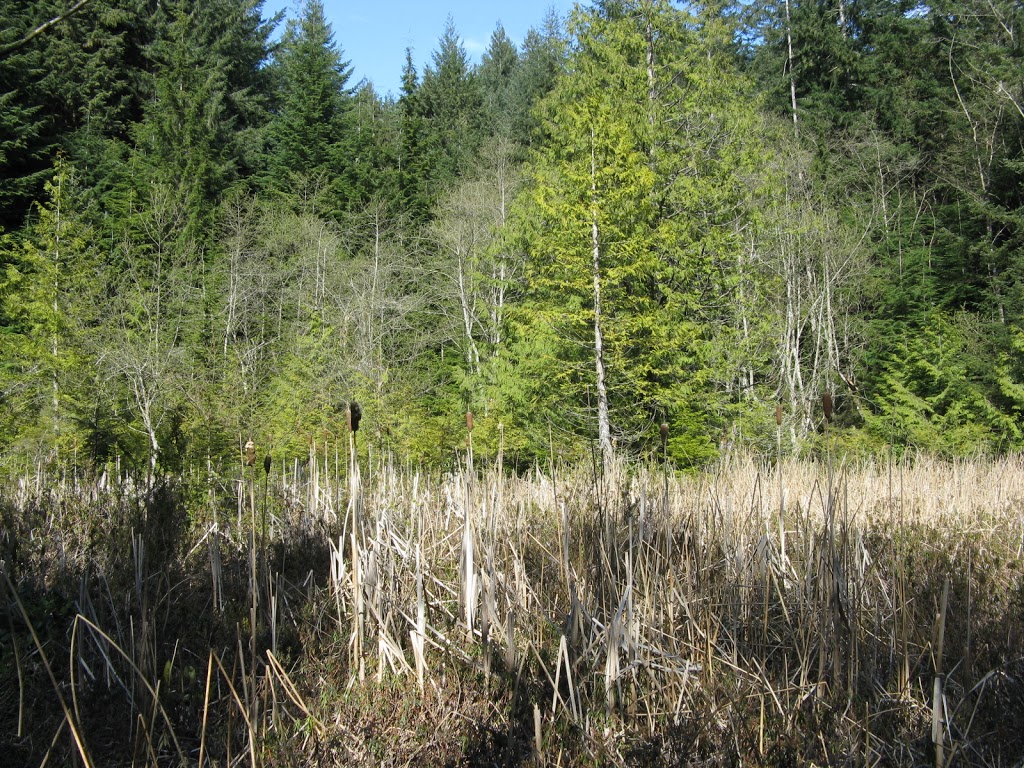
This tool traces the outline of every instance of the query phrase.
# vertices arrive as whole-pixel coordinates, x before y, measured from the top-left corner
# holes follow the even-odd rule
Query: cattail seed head
[[[346,412],[348,430],[354,433],[358,431],[361,418],[361,408],[357,402],[353,400],[350,402]]]
[[[474,420],[472,411],[467,410],[466,415],[466,424],[468,431],[472,431],[474,427]]]
[[[783,409],[782,405],[778,404],[776,408],[775,418],[777,426],[782,426]]]
[[[669,431],[669,426],[667,422],[662,422],[660,426],[660,432],[662,444],[663,449],[666,445]]]
[[[266,475],[269,475],[271,469],[272,463],[272,459],[269,453],[265,456],[263,464]]]
[[[255,463],[255,457],[256,453],[255,444],[250,438],[244,446],[244,457],[245,465],[252,467]]]
[[[827,422],[831,422],[833,415],[833,401],[831,393],[825,392],[822,396],[822,404],[824,416]]]

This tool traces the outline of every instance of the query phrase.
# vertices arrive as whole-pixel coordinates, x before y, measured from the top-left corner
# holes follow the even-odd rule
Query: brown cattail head
[[[466,415],[466,424],[468,431],[472,431],[474,427],[474,420],[472,411],[467,410]]]
[[[271,469],[272,463],[272,459],[269,453],[265,456],[263,464],[266,475],[269,475]]]
[[[824,416],[827,422],[831,422],[833,415],[833,401],[831,393],[825,392],[822,396],[822,404]]]
[[[249,438],[244,447],[244,457],[245,465],[250,467],[254,465],[256,452],[254,442]]]
[[[361,408],[357,402],[353,400],[349,404],[348,408],[346,412],[348,430],[354,433],[358,431],[361,418]]]
[[[783,409],[782,405],[778,404],[776,408],[775,418],[777,426],[782,426]]]
[[[662,422],[660,426],[660,432],[662,444],[663,449],[666,445],[669,431],[669,426],[667,422]]]

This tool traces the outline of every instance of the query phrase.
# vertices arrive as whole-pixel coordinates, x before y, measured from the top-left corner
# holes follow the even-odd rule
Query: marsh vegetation
[[[117,475],[26,477],[3,491],[4,600],[0,728],[10,765],[738,765],[1017,765],[1024,755],[1024,558],[1024,465],[1021,460],[869,463],[786,461],[772,465],[745,455],[728,456],[701,474],[676,474],[656,464],[616,463],[608,475],[591,465],[538,467],[517,476],[495,464],[432,475],[382,461],[360,467],[321,447],[306,462],[141,484]]]

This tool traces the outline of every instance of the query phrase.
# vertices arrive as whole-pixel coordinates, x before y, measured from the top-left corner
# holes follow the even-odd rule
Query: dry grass
[[[337,471],[334,455],[312,451],[310,461],[270,475],[248,467],[241,479],[140,488],[128,482],[29,480],[7,489],[3,500],[5,597],[0,694],[2,748],[17,764],[204,765],[1018,765],[1024,758],[1024,464],[1019,458],[950,464],[931,461],[853,467],[794,461],[774,467],[735,455],[703,475],[664,475],[659,468],[619,464],[611,477],[596,478],[590,468],[562,468],[509,478],[498,467],[431,478],[387,465]]]

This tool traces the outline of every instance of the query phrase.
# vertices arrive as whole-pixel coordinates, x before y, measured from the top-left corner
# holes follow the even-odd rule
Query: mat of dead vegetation
[[[497,465],[431,476],[385,464],[342,466],[313,452],[309,461],[146,482],[116,476],[26,476],[3,487],[0,649],[0,752],[6,765],[168,766],[481,765],[777,765],[1018,766],[1024,759],[1024,463],[1020,458],[950,463],[925,460],[848,465],[841,461],[765,463],[740,455],[699,474],[672,474],[657,466],[621,463],[606,475],[587,467],[545,467],[514,477]]]

